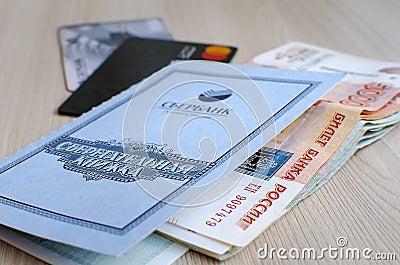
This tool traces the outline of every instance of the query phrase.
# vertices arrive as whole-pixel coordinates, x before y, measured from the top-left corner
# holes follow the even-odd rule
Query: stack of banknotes
[[[160,232],[203,253],[221,260],[230,257],[253,240],[270,225],[283,215],[300,201],[310,195],[325,183],[357,150],[366,146],[381,138],[396,126],[400,121],[400,64],[362,58],[302,43],[289,43],[255,57],[247,64],[270,68],[317,71],[322,72],[345,73],[346,75],[337,85],[265,146],[294,154],[290,158],[274,175],[268,182],[258,182],[253,178],[239,184],[224,197],[201,207],[185,209],[169,220],[169,224],[159,228]],[[265,158],[262,148],[260,151],[248,159],[235,171],[245,173],[249,163],[257,164]],[[246,206],[236,204],[239,197],[246,198]],[[186,240],[182,240],[182,234],[186,234]],[[281,208],[274,205],[280,203]],[[204,222],[204,217],[210,218]],[[275,178],[277,182],[271,182]]]
[[[0,224],[0,238],[46,261],[57,264],[159,264],[171,262],[189,248],[221,260],[231,257],[252,241],[300,201],[310,195],[322,185],[360,148],[367,146],[385,135],[400,122],[400,64],[364,59],[301,43],[290,43],[254,57],[246,66],[208,63],[177,63],[158,72],[49,135],[0,162]]]
[[[317,171],[306,177],[307,184],[303,191],[289,204],[288,208],[292,207],[300,200],[308,196],[324,183],[359,149],[371,144],[381,138],[396,126],[400,121],[400,64],[396,63],[379,61],[362,58],[302,43],[289,43],[278,48],[255,57],[249,64],[286,69],[305,70],[327,72],[341,72],[346,74],[342,81],[332,90],[323,97],[321,104],[326,108],[339,110],[345,108],[349,113],[354,112],[358,114],[354,124],[340,137],[346,139],[340,145],[336,145],[337,150],[332,150],[327,160],[320,164]],[[313,106],[308,117],[306,112],[302,117],[303,121],[314,119],[321,120],[317,114],[310,113],[319,107]],[[300,121],[296,121],[292,126],[299,126]],[[307,121],[310,126],[311,121]]]

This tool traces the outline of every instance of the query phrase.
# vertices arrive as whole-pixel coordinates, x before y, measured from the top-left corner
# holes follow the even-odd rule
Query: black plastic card
[[[120,47],[112,53],[106,61],[59,107],[58,112],[65,115],[78,116],[105,101],[155,72],[166,66],[173,60],[210,60],[229,63],[237,50],[235,47],[208,44],[173,41],[133,38],[125,40]]]

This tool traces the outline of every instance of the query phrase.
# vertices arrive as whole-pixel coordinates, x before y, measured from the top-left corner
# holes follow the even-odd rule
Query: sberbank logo
[[[214,102],[224,100],[228,98],[232,95],[232,91],[228,89],[224,89],[224,90],[217,91],[213,90],[209,90],[199,95],[199,100],[205,102]]]

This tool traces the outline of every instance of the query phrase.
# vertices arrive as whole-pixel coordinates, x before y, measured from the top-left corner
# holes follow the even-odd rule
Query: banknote
[[[281,70],[206,62],[186,62],[169,66],[82,116],[0,162],[0,224],[46,239],[109,255],[121,255],[146,237],[169,218],[225,175],[236,168],[248,157],[269,141],[335,85],[344,75],[337,74]],[[295,181],[288,185],[302,185]],[[141,92],[132,97],[139,88]]]
[[[172,40],[172,37],[166,26],[160,18],[149,18],[147,19],[131,20],[111,22],[90,23],[60,27],[58,32],[61,51],[63,62],[64,73],[67,89],[74,92],[108,57],[127,37],[136,37]]]
[[[400,91],[400,63],[386,62],[363,58],[338,52],[307,44],[294,42],[283,45],[277,48],[254,57],[250,64],[260,65],[260,66],[281,68],[288,69],[296,69],[329,72],[337,72],[346,73],[346,76],[341,83],[323,97],[326,101],[339,103],[348,106],[359,108],[367,114],[381,109],[391,101]]]
[[[385,127],[373,130],[370,130],[363,134],[361,141],[373,138],[375,139],[379,139],[399,123],[396,123],[396,124],[385,126]]]
[[[285,210],[287,205],[299,194],[310,180],[338,149],[351,133],[359,121],[359,109],[349,108],[340,104],[332,104],[325,102],[321,102],[309,109],[294,122],[276,136],[275,140],[268,143],[251,156],[226,178],[232,178],[234,174],[242,176],[236,186],[222,197],[210,203],[201,206],[182,209],[179,213],[168,221],[173,224],[236,247],[244,247],[253,240],[271,224],[278,219]],[[217,184],[200,197],[205,197],[216,192],[224,183],[222,178],[221,183]]]
[[[312,176],[310,180],[304,187],[300,193],[286,206],[286,210],[291,208],[295,205],[300,201],[311,195],[314,191],[321,187],[350,157],[357,150],[356,146],[365,132],[364,125],[363,121],[358,121],[355,125],[353,129],[346,138],[338,149],[322,167]]]
[[[300,201],[306,198],[312,194],[323,185],[345,164],[357,150],[366,146],[372,143],[380,138],[361,140],[362,136],[365,132],[363,128],[363,122],[359,122],[351,133],[348,138],[331,158],[319,171],[312,179],[298,196],[287,206],[287,209],[290,209]]]
[[[390,125],[393,125],[399,122],[400,120],[400,112],[397,112],[395,113],[380,119],[376,120],[362,120],[363,125],[364,123],[363,127],[365,130],[366,131],[374,130],[383,128]]]
[[[370,112],[364,111],[361,113],[360,118],[366,120],[376,120],[381,119],[396,113],[400,111],[400,97],[398,94],[397,96],[380,109],[376,111]]]
[[[136,264],[145,265],[171,264],[188,250],[187,248],[175,243],[156,233],[151,234],[128,251],[125,255],[118,257],[113,257],[96,253],[67,245],[36,237],[19,231],[0,226],[0,239],[34,256],[51,264],[64,265],[125,265]]]
[[[362,138],[358,143],[357,142],[356,148],[359,149],[363,148],[375,142],[380,139],[395,128],[400,123],[397,123],[397,124],[385,127],[386,128],[381,129],[378,133],[374,133],[374,135],[370,135],[367,137]]]
[[[342,145],[335,153],[320,169],[312,178],[298,195],[287,207],[288,210],[301,200],[309,196],[330,179],[333,175],[357,150],[373,143],[381,138],[397,126],[400,120],[400,113],[398,112],[378,120],[360,120],[355,127],[346,140]]]

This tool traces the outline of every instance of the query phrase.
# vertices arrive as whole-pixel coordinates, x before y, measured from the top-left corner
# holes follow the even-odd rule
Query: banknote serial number
[[[237,207],[242,204],[242,201],[246,200],[246,197],[241,195],[237,195],[236,194],[235,199],[230,200],[230,202],[228,203],[216,213],[210,219],[206,221],[205,222],[206,225],[212,227],[216,226],[217,224],[221,222],[228,216],[233,212],[234,212]]]

